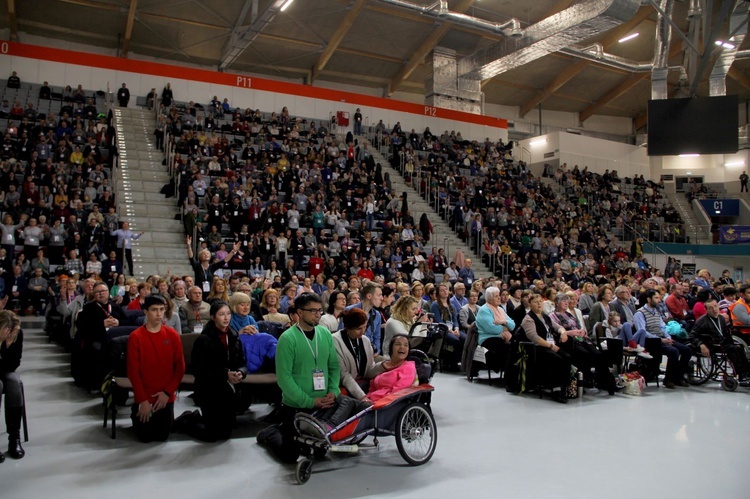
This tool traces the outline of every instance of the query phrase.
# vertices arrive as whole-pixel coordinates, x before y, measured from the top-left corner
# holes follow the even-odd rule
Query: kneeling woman
[[[23,334],[20,328],[20,320],[16,314],[7,310],[1,310],[0,315],[0,403],[4,395],[5,411],[5,419],[8,436],[8,456],[15,459],[24,458],[25,452],[21,445],[20,433],[23,410],[23,401],[20,376],[16,372],[21,360],[23,345]],[[0,463],[6,459],[0,451]]]
[[[404,335],[395,335],[392,339],[389,348],[389,353],[390,359],[379,364],[384,371],[371,380],[370,387],[367,398],[374,402],[390,394],[409,387],[419,385],[417,374],[416,366],[413,361],[406,360],[409,354],[410,349],[408,336]]]
[[[243,348],[236,331],[230,328],[231,312],[229,305],[223,301],[215,301],[210,308],[210,320],[195,343],[192,352],[192,367],[195,377],[195,399],[201,410],[183,413],[175,422],[175,428],[203,441],[211,442],[228,439],[234,426],[237,409],[243,406],[237,385],[242,381],[247,374],[246,361]]]

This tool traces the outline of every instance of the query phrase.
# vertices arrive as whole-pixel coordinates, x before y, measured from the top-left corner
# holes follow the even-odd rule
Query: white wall
[[[587,166],[589,171],[602,174],[606,170],[617,170],[620,177],[631,177],[637,174],[648,174],[649,162],[645,149],[636,146],[589,137],[566,133],[560,133],[560,157],[561,163],[567,163],[571,168],[577,165],[581,169]]]
[[[559,160],[560,164],[565,163],[571,168],[577,164],[581,170],[587,165],[589,171],[602,174],[606,170],[617,170],[620,176],[632,176],[636,174],[648,173],[649,162],[644,149],[636,146],[589,137],[566,133],[558,132],[520,141],[520,146],[524,154],[529,151],[531,160],[529,164],[551,163],[555,160]],[[554,153],[549,157],[544,157],[548,153]],[[537,143],[541,140],[547,140],[543,143]]]
[[[652,177],[657,179],[663,174],[704,176],[704,182],[711,183],[723,183],[729,193],[739,193],[740,186],[738,178],[742,172],[748,170],[747,166],[750,161],[750,151],[742,150],[734,154],[703,155],[696,157],[664,156],[651,158],[651,169]]]
[[[618,117],[598,115],[593,116],[581,124],[578,113],[555,111],[542,109],[542,126],[551,126],[563,128],[573,128],[625,136],[632,135],[632,118]],[[485,104],[485,114],[493,116],[501,116],[516,123],[517,127],[527,123],[535,126],[539,124],[539,114],[536,108],[523,117],[519,117],[520,106],[506,106],[494,104]]]

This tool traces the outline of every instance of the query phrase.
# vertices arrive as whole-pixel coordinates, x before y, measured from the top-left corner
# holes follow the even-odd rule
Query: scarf
[[[496,322],[498,321],[503,322],[507,321],[507,317],[505,313],[502,309],[501,307],[496,307],[488,304],[488,305],[490,309],[493,313],[494,318]]]

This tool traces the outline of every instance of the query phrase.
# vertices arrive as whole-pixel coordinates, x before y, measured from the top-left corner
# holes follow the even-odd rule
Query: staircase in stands
[[[144,233],[142,237],[133,243],[134,275],[140,281],[153,274],[164,275],[169,268],[172,275],[193,275],[192,270],[187,259],[184,233],[182,223],[174,218],[178,212],[174,198],[166,198],[160,192],[163,186],[170,182],[167,167],[162,165],[163,155],[156,147],[154,134],[155,122],[153,113],[147,110],[131,108],[113,108],[119,155],[119,167],[115,173],[117,211],[121,221],[129,222],[131,231]]]
[[[426,202],[412,186],[408,185],[398,170],[394,169],[389,162],[375,147],[371,151],[375,162],[381,164],[383,175],[389,173],[393,192],[399,195],[403,192],[407,193],[408,206],[417,227],[422,214],[426,213],[429,220],[432,224],[434,233],[425,247],[425,251],[429,256],[433,246],[444,249],[449,262],[452,260],[457,251],[462,251],[466,258],[471,258],[475,277],[488,278],[493,275],[490,269],[468,246],[465,242],[460,239],[455,231],[450,228],[449,224],[438,215],[434,208]],[[441,280],[437,275],[437,283]]]

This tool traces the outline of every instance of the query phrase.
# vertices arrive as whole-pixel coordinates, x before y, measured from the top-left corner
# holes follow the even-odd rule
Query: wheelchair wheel
[[[750,360],[750,347],[744,339],[744,338],[736,334],[733,337],[734,344],[741,346],[744,350],[747,358]]]
[[[297,464],[295,474],[296,479],[298,484],[302,485],[308,481],[311,475],[312,471],[312,461],[306,458],[302,458]]]
[[[687,382],[692,385],[700,385],[705,383],[712,377],[714,369],[713,361],[710,357],[698,356],[693,356],[689,363],[687,375]]]
[[[434,417],[428,408],[420,402],[412,402],[399,413],[396,425],[396,441],[399,452],[403,459],[412,466],[418,466],[424,464],[430,460],[435,450],[437,441],[437,432]]]
[[[730,376],[726,376],[722,379],[721,384],[722,388],[726,391],[732,392],[736,391],[737,387],[738,387],[739,383],[736,378]]]

